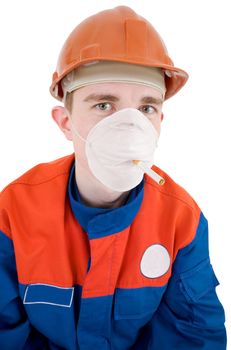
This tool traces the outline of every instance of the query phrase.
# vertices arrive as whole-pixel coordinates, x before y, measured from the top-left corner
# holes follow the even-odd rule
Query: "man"
[[[187,79],[187,73],[173,65],[162,40],[151,24],[128,7],[120,6],[100,13],[88,18],[77,26],[66,41],[61,52],[50,90],[52,95],[64,103],[64,107],[58,106],[53,108],[52,117],[68,140],[73,142],[74,154],[49,163],[38,165],[7,186],[1,193],[0,206],[0,349],[154,349],[182,349],[225,350],[226,338],[224,311],[214,288],[219,284],[209,260],[207,221],[197,204],[184,189],[179,186],[163,171],[153,164],[153,155],[159,138],[163,101],[172,96],[184,85]]]

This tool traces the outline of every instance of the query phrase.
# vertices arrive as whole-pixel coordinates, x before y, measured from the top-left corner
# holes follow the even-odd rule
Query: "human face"
[[[90,130],[96,124],[104,118],[121,109],[130,107],[131,108],[135,108],[141,111],[153,125],[160,135],[160,131],[161,121],[163,117],[162,114],[162,106],[163,102],[161,94],[158,90],[147,86],[135,84],[123,83],[116,83],[100,83],[83,87],[78,89],[73,92],[73,103],[71,116],[79,132],[82,131],[81,135],[85,138]]]
[[[73,92],[73,100],[71,118],[74,125],[80,135],[85,139],[86,139],[89,132],[94,126],[104,118],[121,109],[128,108],[135,108],[142,112],[153,125],[160,135],[161,123],[163,118],[162,109],[163,100],[160,92],[154,88],[139,84],[114,82],[112,83],[100,83],[83,87],[78,89]],[[76,155],[79,162],[84,162],[86,167],[87,165],[84,142],[72,131],[72,138]]]

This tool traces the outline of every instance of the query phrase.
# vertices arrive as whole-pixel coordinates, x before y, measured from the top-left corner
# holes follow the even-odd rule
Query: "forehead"
[[[78,89],[73,92],[74,98],[81,99],[85,99],[91,96],[102,95],[114,95],[118,97],[118,99],[122,99],[126,97],[131,97],[135,99],[140,99],[144,97],[154,97],[158,100],[163,101],[162,94],[161,92],[153,87],[140,84],[133,83],[114,82],[110,83],[101,83],[93,84],[82,87]]]

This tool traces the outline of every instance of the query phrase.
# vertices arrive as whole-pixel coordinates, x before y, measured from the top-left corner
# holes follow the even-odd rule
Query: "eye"
[[[140,107],[140,110],[145,113],[151,114],[152,113],[157,112],[157,109],[154,107],[150,105],[147,105]]]
[[[95,107],[100,110],[103,111],[107,111],[111,109],[111,104],[107,102],[102,102],[104,103],[100,103],[94,106]]]

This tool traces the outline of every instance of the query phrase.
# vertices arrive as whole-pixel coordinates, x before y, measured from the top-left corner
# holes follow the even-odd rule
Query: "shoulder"
[[[149,176],[145,173],[145,187],[148,198],[148,202],[152,201],[153,204],[151,210],[153,217],[157,216],[161,217],[162,225],[168,231],[170,226],[175,233],[175,238],[179,240],[179,247],[181,248],[189,243],[194,239],[200,220],[202,213],[200,207],[192,196],[181,186],[172,179],[173,178],[155,164],[152,169],[165,179],[165,183],[162,186],[158,184]]]
[[[179,205],[185,205],[190,208],[195,212],[199,210],[200,212],[200,210],[197,203],[194,199],[189,193],[189,192],[176,182],[174,181],[172,177],[163,170],[157,166],[155,165],[151,168],[157,173],[164,178],[165,182],[162,186],[158,184],[146,174],[145,175],[145,183],[152,188],[152,189],[155,193],[158,192],[160,196],[168,198]]]
[[[1,195],[5,192],[10,188],[16,185],[38,185],[42,183],[48,182],[54,178],[60,176],[64,174],[69,173],[70,167],[74,159],[74,154],[51,161],[52,162],[41,163],[35,166],[10,183],[2,190]]]
[[[32,209],[32,207],[43,208],[45,203],[55,203],[59,196],[65,194],[66,186],[71,166],[74,160],[74,154],[66,156],[50,162],[38,164],[6,186],[0,193],[0,230],[2,225],[6,228],[4,231],[9,231],[7,228],[9,225],[9,215],[10,213],[17,217],[24,210],[25,213],[29,213]]]
[[[13,188],[18,187],[18,185],[36,186],[50,181],[56,177],[64,175],[69,173],[71,164],[74,160],[74,154],[73,154],[51,161],[52,162],[41,163],[35,166],[10,183],[2,190],[0,194],[0,198],[2,198],[4,194]]]

